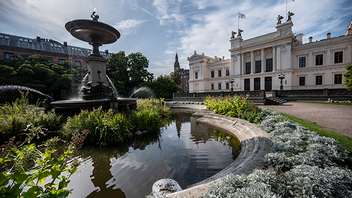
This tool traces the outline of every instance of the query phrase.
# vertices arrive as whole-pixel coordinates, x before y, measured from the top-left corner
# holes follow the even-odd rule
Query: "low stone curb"
[[[167,195],[167,197],[177,197],[175,196],[183,197],[196,198],[201,197],[209,188],[212,182],[217,182],[221,180],[221,178],[230,174],[241,175],[247,175],[253,172],[254,169],[259,168],[263,166],[263,160],[265,155],[270,152],[272,142],[268,133],[263,130],[257,125],[241,119],[220,115],[215,114],[211,111],[200,108],[202,110],[195,113],[192,116],[198,117],[197,122],[210,125],[224,132],[237,137],[241,143],[241,152],[234,162],[233,162],[227,167],[215,175],[195,184],[184,190]]]

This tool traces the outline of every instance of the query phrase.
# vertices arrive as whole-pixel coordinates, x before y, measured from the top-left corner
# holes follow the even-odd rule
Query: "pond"
[[[80,171],[71,176],[71,181],[67,189],[74,189],[73,193],[68,197],[100,197],[135,198],[144,197],[150,194],[153,183],[160,179],[169,178],[176,180],[184,190],[190,185],[203,180],[215,174],[233,162],[240,153],[240,144],[237,139],[222,132],[215,130],[209,126],[196,123],[196,119],[191,116],[191,112],[179,111],[172,111],[172,118],[170,122],[167,126],[162,128],[160,134],[144,134],[140,137],[123,144],[119,144],[107,147],[85,146],[77,153],[82,162],[78,169]]]

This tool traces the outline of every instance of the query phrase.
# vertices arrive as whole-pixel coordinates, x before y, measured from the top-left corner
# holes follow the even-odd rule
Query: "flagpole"
[[[285,16],[286,14],[286,20],[288,20],[287,15],[287,0],[286,1],[286,11]]]
[[[239,29],[239,15],[240,13],[238,11],[238,31]]]

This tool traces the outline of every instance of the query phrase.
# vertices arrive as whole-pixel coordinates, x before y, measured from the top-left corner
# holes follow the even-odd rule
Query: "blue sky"
[[[246,14],[246,19],[240,19],[240,28],[244,30],[242,34],[243,40],[275,31],[278,14],[285,16],[286,8],[286,0],[93,0],[0,0],[0,32],[31,38],[40,37],[53,39],[62,43],[66,41],[70,45],[91,48],[88,44],[73,38],[66,30],[64,26],[68,21],[76,19],[89,19],[92,12],[95,7],[100,17],[99,21],[106,23],[118,29],[121,34],[120,39],[113,44],[104,45],[99,49],[111,52],[125,51],[127,55],[133,52],[140,52],[149,59],[149,69],[155,76],[166,75],[173,71],[173,66],[176,50],[177,50],[181,67],[188,68],[187,57],[191,56],[195,50],[208,56],[214,56],[230,58],[229,54],[231,31],[237,31],[238,22],[237,13],[240,12]],[[327,32],[331,32],[333,38],[344,34],[352,17],[352,0],[294,0],[287,0],[288,10],[294,13],[292,20],[294,24],[293,33],[304,33],[303,41],[308,43],[308,39],[311,35],[314,41],[326,38]]]

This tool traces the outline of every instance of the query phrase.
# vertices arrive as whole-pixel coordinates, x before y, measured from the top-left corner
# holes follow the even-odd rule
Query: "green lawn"
[[[347,150],[352,153],[352,138],[349,137],[323,127],[313,123],[305,121],[299,118],[283,113],[280,113],[283,115],[287,117],[291,120],[295,122],[299,123],[304,126],[308,128],[309,130],[317,132],[319,135],[332,138],[338,141],[341,145],[343,149]]]
[[[341,105],[352,105],[352,101],[351,103],[346,102],[338,103],[330,103],[323,101],[290,101],[288,102],[303,103],[313,103],[322,104],[326,104]]]

